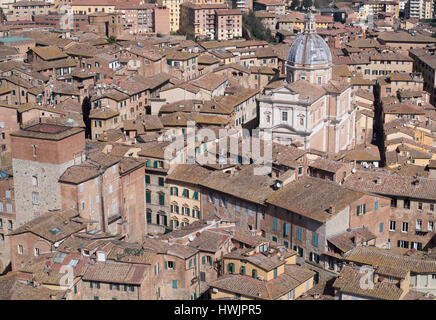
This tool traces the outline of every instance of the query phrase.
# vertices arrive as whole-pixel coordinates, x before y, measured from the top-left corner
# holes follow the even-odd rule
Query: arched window
[[[254,269],[252,271],[252,277],[256,279],[257,279],[257,271],[258,270]]]
[[[235,272],[235,267],[233,263],[229,263],[228,266],[228,272],[232,274]]]
[[[246,273],[246,269],[245,266],[241,266],[240,270],[240,274],[243,275],[247,274]]]
[[[187,204],[183,204],[182,210],[182,214],[188,216],[192,215],[191,214],[190,209]]]

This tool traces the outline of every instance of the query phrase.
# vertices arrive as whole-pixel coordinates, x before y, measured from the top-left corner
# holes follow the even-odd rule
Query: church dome
[[[313,14],[309,14],[305,16],[305,25],[303,33],[296,37],[290,48],[288,55],[287,62],[292,65],[322,65],[332,63],[332,56],[329,48],[325,40],[316,33],[315,22]]]

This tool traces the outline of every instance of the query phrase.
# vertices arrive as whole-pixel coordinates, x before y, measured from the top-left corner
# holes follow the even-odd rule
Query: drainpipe
[[[103,173],[101,169],[101,165],[100,164],[98,170],[100,174],[99,176],[99,180],[100,184],[99,185],[101,209],[101,217],[102,221],[101,221],[103,232],[105,232],[107,231],[106,222],[107,224],[105,217],[104,206],[103,187]]]

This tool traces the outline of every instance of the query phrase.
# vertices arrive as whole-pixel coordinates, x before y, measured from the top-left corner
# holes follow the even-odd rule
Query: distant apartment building
[[[203,4],[185,3],[181,5],[180,26],[180,30],[187,35],[188,38],[193,39],[202,38],[212,40],[230,40],[238,37],[242,37],[242,12],[238,9],[228,9],[226,4]]]
[[[253,7],[255,11],[260,10],[265,10],[269,12],[272,12],[276,14],[285,14],[285,9],[286,5],[285,2],[282,2],[278,0],[254,0]]]
[[[247,13],[251,10],[253,9],[253,0],[232,0],[232,7],[240,10],[245,13]]]
[[[148,3],[138,3],[120,2],[116,4],[115,11],[121,13],[124,26],[128,28],[131,34],[150,34],[152,33],[169,34],[169,9],[160,5]]]
[[[74,14],[86,15],[100,12],[105,13],[114,13],[115,11],[116,1],[110,0],[112,1],[98,0],[73,0],[71,4],[72,9]]]
[[[431,0],[408,0],[405,5],[404,14],[405,12],[405,18],[407,19],[411,18],[420,19],[431,19],[433,16],[433,1]]]
[[[242,37],[242,15],[240,9],[226,9],[222,10],[216,10],[216,40],[229,40]]]
[[[179,30],[180,26],[180,18],[181,10],[180,6],[185,1],[181,0],[158,0],[157,3],[162,6],[167,8],[169,11],[169,28],[170,32],[176,32]]]
[[[18,1],[11,5],[11,11],[7,15],[7,21],[32,21],[32,17],[38,15],[45,15],[49,13],[49,11],[54,10],[54,4],[49,2],[43,1]]]

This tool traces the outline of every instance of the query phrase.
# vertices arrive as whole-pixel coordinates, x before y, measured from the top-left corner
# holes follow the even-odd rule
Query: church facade
[[[332,79],[332,58],[330,50],[325,41],[316,33],[314,15],[309,13],[305,18],[305,31],[295,39],[289,50],[286,66],[286,80],[280,85],[273,89],[266,89],[259,99],[259,129],[272,129],[273,140],[278,143],[299,145],[306,150],[312,149],[325,152],[334,153],[350,148],[354,145],[355,133],[355,112],[352,100],[352,88],[350,83]]]

